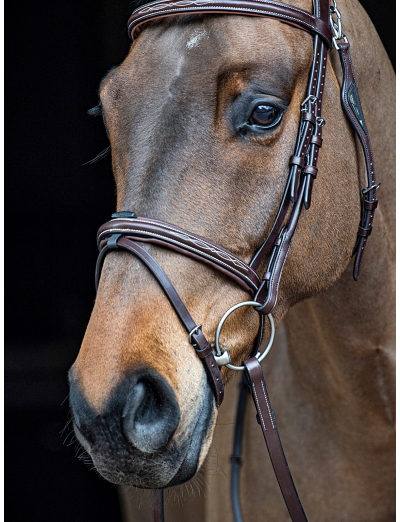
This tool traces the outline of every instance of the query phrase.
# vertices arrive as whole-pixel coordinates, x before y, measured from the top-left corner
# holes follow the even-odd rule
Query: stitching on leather
[[[282,267],[282,269],[280,272],[278,282],[277,281],[276,295],[271,311],[273,310],[276,304],[278,296],[278,291],[283,271],[283,268],[286,262],[286,259],[288,255],[290,248],[290,244],[289,247],[284,259]],[[272,289],[272,286],[271,287]]]
[[[233,261],[236,266],[240,266],[254,275],[259,282],[259,277],[257,273],[249,266],[245,264],[242,260],[230,252],[209,242],[204,238],[199,237],[195,235],[173,226],[174,225],[168,225],[155,221],[148,220],[139,218],[131,218],[132,223],[138,222],[148,224],[152,226],[158,226],[167,230],[170,230],[181,235],[185,235],[194,242],[194,240],[203,241],[219,251],[225,253],[229,256],[232,256]],[[126,219],[130,220],[129,218]]]
[[[160,234],[157,234],[153,232],[149,232],[144,230],[132,229],[112,229],[112,230],[144,234],[150,237],[154,236],[159,238],[163,238],[167,242],[172,242],[179,245],[183,245],[184,248],[192,248],[184,243],[180,243],[172,238],[168,238]],[[219,250],[215,248],[210,245],[209,250],[212,252],[217,254],[223,259],[232,261],[235,265],[235,266],[243,268],[249,271],[245,265],[241,263],[235,258],[223,251]],[[189,236],[176,231],[178,234],[184,238],[189,238],[195,245],[197,240],[200,244],[202,241],[198,239],[194,240],[193,238]],[[198,248],[197,252],[200,252],[204,255],[210,255],[204,252]],[[221,252],[227,256],[225,258],[219,253]],[[111,231],[103,231],[100,236],[107,232],[107,233]],[[205,242],[202,242],[207,246],[209,245]],[[229,265],[226,264],[226,266],[231,266]],[[233,267],[230,268],[234,269]]]
[[[345,57],[347,58],[355,84],[356,84],[354,71],[350,54],[346,54],[343,50],[343,60],[345,64],[344,70],[345,72],[345,83],[343,96],[347,113],[350,117],[352,121],[356,123],[356,127],[359,128],[360,126],[349,105],[347,97],[349,80],[346,65],[346,61]],[[369,176],[374,184],[376,180],[374,167],[372,170],[371,168],[371,162],[373,167],[374,162],[371,150],[371,157],[367,142],[364,136],[364,133],[367,137],[369,133],[365,133],[361,127],[362,132],[358,133],[362,143],[364,152],[367,158],[368,164],[366,168],[367,172],[367,181],[369,184]],[[367,238],[362,238],[357,251],[355,270],[355,274],[357,278],[359,277],[360,269],[363,256],[365,249]],[[370,228],[372,224],[374,216],[374,211],[367,211],[367,223]]]
[[[282,269],[280,270],[278,282],[277,283],[276,294],[275,301],[274,299],[272,310],[275,306],[277,301],[278,294],[278,290],[283,270],[290,248],[290,243],[287,251],[282,265]],[[277,259],[275,267],[276,266],[277,266],[279,258],[283,249],[284,244],[288,234],[289,233],[285,232],[282,239],[281,246],[279,247],[279,251],[277,255]],[[272,272],[271,283],[270,281],[271,294],[273,289],[273,284],[275,280],[276,273],[276,269]]]
[[[372,149],[371,152],[367,146],[367,143],[365,143],[366,147],[366,152],[368,159],[369,163],[367,169],[371,174],[371,178],[373,183],[375,183],[375,171],[370,169],[370,164],[374,162],[372,154]],[[354,80],[354,84],[356,85],[356,80],[350,53],[347,55]],[[358,87],[356,86],[358,97],[360,101],[360,105],[361,109],[364,119],[365,126],[367,130],[367,132],[365,132],[365,135],[369,136],[368,131],[367,125],[365,119],[362,109],[361,104],[361,102],[358,91]],[[347,96],[346,99],[347,104],[347,100]]]
[[[318,101],[317,99],[316,115],[320,115],[322,111],[322,98],[324,90],[325,85],[325,81],[321,84],[322,77],[324,73],[324,62],[327,61],[323,59],[327,57],[327,49],[325,45],[321,39],[320,48],[316,48],[319,55],[319,67],[316,60],[315,67],[312,72],[312,76],[313,78],[315,73],[317,79],[319,80],[318,84],[313,92],[317,95]],[[311,161],[308,163],[312,166],[316,167],[318,161],[319,153],[319,147],[315,146],[315,144],[311,144],[310,151]],[[316,136],[321,137],[322,135],[322,127],[317,127],[317,132]],[[318,0],[318,13],[320,17],[321,11],[320,0]],[[326,63],[325,65],[325,80],[326,78]],[[310,139],[311,142],[311,136]]]
[[[153,233],[150,234],[143,231],[130,229],[112,229],[103,231],[98,238],[100,239],[102,235],[113,232],[119,232],[124,233],[129,232],[133,233],[135,232],[144,234],[160,238],[167,242],[164,236]],[[249,282],[251,287],[257,289],[253,281],[245,275],[238,270],[220,260],[217,260],[218,263],[226,267],[230,270],[233,271],[241,277],[245,279]],[[179,242],[172,239],[168,238],[168,242],[176,244],[179,246],[183,245],[184,248],[192,251],[196,253],[200,253],[204,256],[212,260],[216,259],[206,253]]]
[[[253,390],[253,394],[256,400],[257,404],[257,408],[260,413],[261,413],[260,403],[259,402],[257,393],[256,388],[254,383],[252,383]],[[260,421],[262,422],[263,428],[265,432],[266,430],[266,428],[264,420],[262,414],[261,415],[259,414]]]
[[[274,1],[262,0],[252,0],[265,4],[274,5],[279,8],[286,9],[308,16],[315,19],[316,17],[309,12],[291,5]],[[154,11],[159,8],[163,8],[165,6],[172,5],[168,2],[160,2],[155,5],[151,6],[144,6],[141,8],[139,8],[132,13],[132,17],[134,12],[149,12]],[[188,0],[189,1],[174,2],[175,5],[189,6],[193,4],[201,6],[203,5],[207,5],[209,1],[202,2],[199,0],[192,1]]]
[[[309,23],[297,18],[288,15],[280,14],[275,13],[277,12],[259,10],[257,9],[248,8],[244,11],[242,8],[226,7],[219,7],[207,6],[207,9],[212,11],[216,10],[225,11],[223,10],[234,12],[242,12],[246,13],[251,12],[263,14],[265,16],[270,16],[274,18],[280,18],[289,20],[292,22],[296,22],[300,25],[304,25],[310,28],[313,33],[321,34],[315,25],[314,26]],[[192,7],[172,8],[160,12],[167,13],[172,13],[176,11],[202,10],[204,13],[204,8],[200,6],[197,10],[195,6]],[[137,18],[130,24],[128,30],[132,32],[133,26],[137,26],[147,15],[145,15]]]
[[[292,11],[296,11],[302,14],[315,18],[312,14],[307,11],[304,10],[288,4],[273,1],[259,0],[253,0],[264,4],[268,4],[275,5],[280,8],[288,9]]]
[[[259,282],[259,276],[252,268],[247,265],[239,258],[230,252],[209,242],[204,238],[199,237],[195,235],[173,226],[157,222],[139,218],[132,219],[132,223],[138,222],[143,223],[149,224],[153,226],[158,226],[167,230],[170,230],[183,236],[188,237],[191,241],[195,242],[196,241],[205,242],[206,245],[210,245],[217,252],[221,252],[229,257],[225,258],[232,259],[232,262],[237,266],[239,266],[256,276],[256,277]]]
[[[353,122],[355,122],[357,128],[360,127],[359,123],[349,105],[347,97],[348,89],[348,76],[347,71],[345,66],[346,81],[345,83],[344,94],[344,98],[347,111],[351,118]],[[371,162],[371,159],[366,141],[363,135],[368,133],[364,133],[363,129],[361,127],[361,134],[359,134],[362,142],[369,162],[367,169],[372,175],[375,171],[370,171],[370,163],[373,163],[373,159]],[[355,77],[350,55],[347,55],[349,63],[355,83]]]
[[[255,397],[257,403],[257,407],[259,414],[260,421],[262,422],[263,427],[264,431],[267,431],[267,428],[265,424],[257,393],[256,388],[254,383],[252,383],[254,397]],[[273,420],[271,411],[270,409],[268,400],[266,396],[265,391],[263,387],[263,383],[261,380],[261,386],[265,399],[268,411],[272,426],[275,427]]]
[[[266,391],[266,386],[263,380],[261,381],[261,385],[265,399],[267,406],[271,422],[272,425],[275,429],[275,425],[269,403]]]

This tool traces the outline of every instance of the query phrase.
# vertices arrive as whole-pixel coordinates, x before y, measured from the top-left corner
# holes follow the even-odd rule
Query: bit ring
[[[217,328],[215,338],[215,349],[217,357],[222,355],[223,353],[220,346],[219,341],[221,330],[227,318],[236,310],[244,306],[254,306],[252,307],[260,306],[260,303],[253,301],[244,301],[233,306],[226,312],[220,321]],[[262,353],[258,351],[255,356],[260,363],[264,359],[272,347],[275,335],[275,327],[274,320],[272,314],[267,314],[270,323],[271,331],[269,340],[267,345]],[[225,364],[229,369],[238,371],[242,371],[246,368],[243,366],[236,366],[229,363]]]

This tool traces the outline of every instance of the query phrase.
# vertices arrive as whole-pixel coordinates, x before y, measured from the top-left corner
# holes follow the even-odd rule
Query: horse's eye
[[[272,127],[278,123],[282,117],[282,111],[276,107],[269,105],[260,104],[256,106],[251,115],[249,119],[249,124],[254,125],[261,126],[265,128],[269,128]]]

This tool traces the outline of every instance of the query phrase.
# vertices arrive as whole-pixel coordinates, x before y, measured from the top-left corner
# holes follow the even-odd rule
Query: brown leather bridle
[[[231,363],[228,352],[216,353],[215,348],[205,337],[200,326],[193,319],[164,271],[151,255],[139,243],[147,242],[168,248],[206,264],[228,276],[251,295],[255,310],[259,313],[260,326],[252,357],[243,362],[244,373],[238,407],[232,463],[232,500],[235,522],[242,520],[238,496],[242,430],[244,410],[248,387],[252,395],[257,411],[257,419],[261,427],[279,485],[292,520],[296,522],[305,522],[307,519],[296,491],[283,451],[259,359],[268,342],[264,335],[265,317],[273,324],[272,312],[277,302],[280,279],[302,208],[310,209],[314,181],[317,177],[319,149],[322,145],[322,128],[325,123],[321,114],[328,51],[334,46],[339,51],[343,72],[341,98],[343,109],[360,140],[365,155],[367,186],[362,190],[361,205],[361,217],[355,249],[354,280],[358,279],[367,239],[371,232],[374,213],[377,206],[376,189],[380,186],[376,181],[372,149],[360,102],[350,55],[350,46],[341,28],[341,16],[334,0],[314,0],[314,15],[299,8],[271,0],[159,0],[135,9],[127,23],[132,40],[138,36],[146,22],[164,17],[198,13],[207,14],[235,14],[274,18],[307,31],[315,37],[313,59],[305,98],[300,107],[300,122],[294,153],[288,160],[289,174],[283,196],[271,230],[248,265],[231,252],[209,240],[168,223],[149,218],[139,218],[131,210],[114,213],[111,220],[100,227],[97,237],[100,252],[96,268],[96,289],[98,284],[105,255],[112,250],[125,250],[139,258],[156,278],[188,333],[190,342],[203,363],[215,397],[217,408],[221,405],[225,393],[219,367]],[[163,520],[162,490],[156,490],[154,501],[154,521]],[[259,267],[268,260],[267,268],[261,278],[258,272]]]

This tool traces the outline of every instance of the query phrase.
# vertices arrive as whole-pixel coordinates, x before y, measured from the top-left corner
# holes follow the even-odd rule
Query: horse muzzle
[[[159,488],[175,485],[188,480],[197,472],[201,450],[213,418],[214,401],[212,392],[207,389],[199,415],[193,417],[188,433],[180,434],[181,411],[173,389],[164,377],[150,367],[143,367],[132,372],[119,382],[111,392],[107,401],[99,413],[87,401],[72,368],[70,372],[70,402],[75,433],[78,440],[91,457],[98,472],[110,482],[145,488]]]

